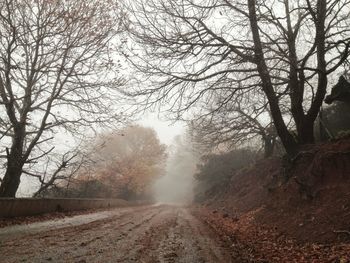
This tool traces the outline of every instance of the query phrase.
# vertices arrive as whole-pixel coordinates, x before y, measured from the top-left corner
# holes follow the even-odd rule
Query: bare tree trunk
[[[248,0],[249,14],[251,29],[253,37],[254,45],[255,58],[259,74],[262,81],[263,90],[268,100],[272,117],[278,134],[285,148],[288,155],[293,156],[297,153],[298,146],[295,140],[288,130],[283,119],[281,111],[278,103],[278,99],[275,92],[274,92],[272,84],[267,65],[266,65],[261,41],[259,31],[256,14],[255,0]]]
[[[17,149],[13,147],[8,155],[7,168],[2,182],[0,188],[0,197],[15,197],[15,195],[20,183],[20,179],[22,172],[22,170],[24,163],[22,160],[22,157],[21,148],[17,148]],[[18,142],[17,144],[14,146],[18,146]]]
[[[7,169],[2,183],[0,187],[0,197],[15,197],[18,188],[20,183],[20,179],[22,171],[22,167],[20,164],[18,167],[16,160],[12,160],[11,163],[9,160],[8,165],[8,169]]]
[[[303,145],[306,144],[310,144],[314,143],[314,121],[310,121],[304,120],[304,121],[298,130],[298,143]]]
[[[314,13],[314,18],[316,26],[316,35],[315,42],[317,46],[316,48],[317,54],[317,64],[318,84],[317,91],[315,97],[307,114],[304,119],[303,128],[303,132],[299,135],[302,142],[305,143],[314,143],[313,131],[314,127],[313,126],[323,102],[323,100],[326,94],[327,82],[328,84],[326,64],[327,65],[325,58],[326,56],[326,51],[325,38],[326,40],[325,24],[327,9],[327,1],[321,0],[317,0],[317,11],[315,15]]]
[[[11,149],[7,149],[7,166],[5,174],[2,182],[0,188],[0,197],[15,197],[15,195],[20,183],[20,179],[22,172],[23,167],[25,162],[23,160],[23,151],[25,132],[25,126],[17,121],[14,126],[14,132],[13,143]]]
[[[268,136],[263,138],[264,144],[264,158],[268,158],[272,156],[274,152],[275,140],[275,138]]]
[[[325,57],[326,50],[325,43],[325,38],[326,34],[325,29],[325,23],[327,8],[327,2],[323,0],[317,0],[317,8],[316,13],[310,8],[314,21],[316,29],[316,34],[315,43],[317,55],[317,70],[318,80],[317,91],[313,100],[310,109],[305,116],[301,111],[294,117],[297,127],[298,135],[298,144],[307,144],[314,143],[314,123],[316,119],[320,109],[322,105],[323,100],[326,94],[327,82],[327,73]],[[296,103],[302,105],[302,101]]]

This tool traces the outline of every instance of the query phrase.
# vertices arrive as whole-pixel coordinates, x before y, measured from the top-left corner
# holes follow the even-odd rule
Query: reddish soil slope
[[[290,163],[283,165],[282,161],[277,159],[261,160],[251,167],[234,174],[229,185],[217,195],[212,194],[204,204],[207,208],[206,212],[198,212],[210,224],[229,237],[234,236],[252,248],[252,257],[256,260],[267,260],[267,262],[350,262],[350,138],[307,147]]]

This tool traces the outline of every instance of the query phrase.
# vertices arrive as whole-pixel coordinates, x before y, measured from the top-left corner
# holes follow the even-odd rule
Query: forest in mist
[[[350,0],[315,1],[195,0],[173,1],[169,0],[133,1],[97,0],[87,1],[3,0],[0,5],[0,197],[14,197],[24,188],[27,195],[38,197],[90,197],[157,200],[161,202],[182,202],[200,198],[202,194],[213,186],[227,182],[234,171],[250,166],[259,160],[283,156],[287,162],[295,159],[307,144],[348,136],[350,127],[349,108],[349,96]],[[156,127],[147,127],[139,124],[146,113],[152,113],[169,122],[182,122],[185,132],[173,139],[172,145],[166,145],[159,140]]]

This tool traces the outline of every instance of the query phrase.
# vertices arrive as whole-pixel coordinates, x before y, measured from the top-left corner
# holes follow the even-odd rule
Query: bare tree
[[[134,66],[142,73],[147,75],[151,85],[144,89],[144,81],[135,94],[144,95],[146,105],[167,104],[170,112],[180,115],[211,100],[216,91],[228,91],[227,100],[234,100],[247,93],[260,90],[266,98],[277,133],[288,154],[293,155],[299,150],[301,145],[314,142],[313,126],[326,92],[329,74],[336,71],[348,57],[350,44],[349,31],[349,17],[350,1],[346,0],[315,1],[303,0],[298,1],[282,0],[277,1],[267,0],[260,1],[252,0],[207,0],[203,1],[189,0],[174,1],[166,0],[154,0],[146,1],[138,0],[131,3],[129,8],[132,14],[132,26],[129,30],[139,46],[138,50],[133,44],[134,56],[131,60]],[[282,112],[282,107],[287,107],[297,131],[296,137],[291,133]]]
[[[123,16],[115,1],[86,1],[72,0],[68,1],[56,0],[52,1],[40,0],[5,0],[0,2],[0,105],[3,109],[0,114],[0,127],[2,156],[5,160],[5,171],[0,188],[0,197],[15,197],[23,169],[28,174],[36,174],[30,170],[36,162],[41,165],[41,158],[53,152],[54,148],[50,143],[57,132],[82,132],[97,125],[112,124],[121,119],[120,114],[116,112],[115,102],[118,98],[118,89],[124,82],[118,75],[118,65],[113,61],[118,42],[114,37],[122,32],[121,23]],[[57,173],[64,168],[67,159],[63,159]]]
[[[194,134],[194,139],[200,144],[206,145],[210,148],[220,148],[224,147],[229,149],[237,149],[237,147],[250,147],[248,146],[258,147],[263,150],[265,157],[270,157],[274,152],[275,147],[278,142],[278,138],[277,133],[272,121],[271,112],[269,111],[267,99],[262,94],[256,93],[248,93],[233,100],[227,101],[227,93],[217,93],[211,104],[203,105],[201,111],[195,114],[193,120],[189,123]],[[286,110],[283,106],[281,109],[285,120],[292,119]],[[289,120],[288,127],[292,128]]]
[[[47,160],[46,161],[44,171],[41,173],[36,172],[35,174],[24,170],[23,171],[24,174],[37,178],[40,184],[39,188],[33,195],[34,197],[43,196],[47,190],[53,187],[57,187],[63,185],[69,186],[69,184],[76,178],[74,178],[78,171],[87,163],[84,155],[79,151],[80,145],[73,151],[68,152],[62,155],[60,155],[55,158],[49,155],[45,156]],[[54,166],[52,162],[55,164]]]

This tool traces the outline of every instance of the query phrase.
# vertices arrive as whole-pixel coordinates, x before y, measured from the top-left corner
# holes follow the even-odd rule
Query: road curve
[[[160,206],[149,206],[121,208],[110,211],[75,217],[69,219],[52,222],[39,223],[33,226],[12,227],[0,229],[0,248],[1,262],[99,262],[122,262],[161,263],[166,262],[197,263],[226,263],[235,262],[231,257],[229,251],[210,228],[192,215],[188,209],[180,206],[158,205]]]

